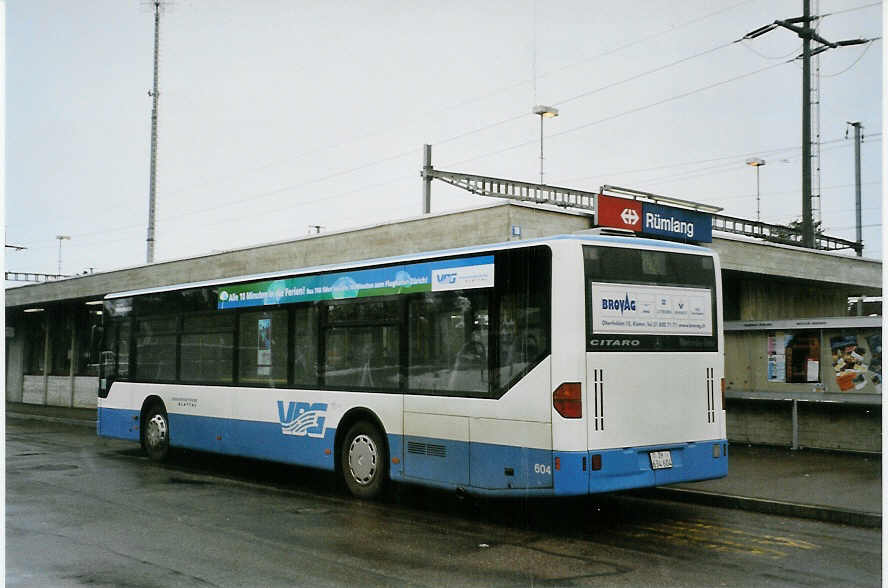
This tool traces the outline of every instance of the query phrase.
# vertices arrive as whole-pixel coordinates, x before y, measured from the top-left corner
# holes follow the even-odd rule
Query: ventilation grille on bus
[[[444,445],[422,443],[423,442],[408,441],[407,447],[408,453],[446,458],[447,449]]]
[[[706,368],[706,382],[707,404],[707,423],[716,423],[715,404],[715,385],[714,368]]]
[[[605,426],[604,411],[604,382],[603,369],[595,369],[593,372],[594,410],[593,417],[594,431],[604,431]]]

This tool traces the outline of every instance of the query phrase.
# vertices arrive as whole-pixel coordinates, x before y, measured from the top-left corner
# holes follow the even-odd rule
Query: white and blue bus
[[[105,298],[97,429],[100,436],[140,441],[150,458],[162,460],[172,446],[282,462],[337,471],[355,496],[372,498],[391,480],[490,495],[577,495],[721,477],[727,475],[720,268],[717,254],[703,247],[629,237],[564,234],[552,237],[111,294]]]

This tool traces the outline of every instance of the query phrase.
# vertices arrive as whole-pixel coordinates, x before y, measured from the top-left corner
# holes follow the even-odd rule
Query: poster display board
[[[834,383],[840,393],[881,393],[882,364],[881,351],[881,333],[877,331],[862,331],[854,334],[827,332],[824,336],[828,339]]]
[[[819,334],[815,331],[807,331],[789,332],[777,331],[769,334],[767,338],[768,351],[767,356],[767,378],[769,382],[804,383],[820,383],[820,347]]]

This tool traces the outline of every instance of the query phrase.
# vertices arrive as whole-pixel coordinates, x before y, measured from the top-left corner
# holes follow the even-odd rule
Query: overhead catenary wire
[[[741,158],[753,155],[769,155],[801,150],[797,145],[777,148],[750,151],[706,159],[672,163],[616,172],[605,173],[579,178],[573,178],[569,181],[578,181],[594,177],[613,177],[690,165],[702,164]],[[380,184],[375,184],[306,201],[288,202],[285,206],[272,209],[272,211],[315,203],[327,199],[333,199],[413,178],[415,175],[404,175]],[[91,242],[88,237],[140,230],[144,229],[143,224],[132,224],[93,231],[71,234],[78,243],[72,243],[71,247],[76,249],[81,244]],[[305,185],[348,173],[406,155],[402,153],[341,171],[306,182]],[[220,206],[214,206],[161,217],[164,222],[175,222],[199,214],[216,210]],[[223,204],[227,207],[275,195],[286,189],[294,189],[302,186],[292,186],[256,193],[250,199],[231,201]],[[842,137],[823,142],[824,145],[835,145],[834,149],[850,147]],[[45,246],[35,245],[32,249],[55,249],[55,238],[33,242],[38,244],[44,242]],[[870,144],[880,141],[882,133],[878,132],[866,135]],[[674,176],[669,175],[645,180],[647,182],[665,182]],[[682,173],[694,173],[722,167],[714,166],[703,170],[688,170]],[[270,210],[260,210],[256,214],[264,214]],[[415,153],[415,150],[406,152],[406,154]],[[242,219],[238,217],[231,221]],[[731,161],[730,166],[736,165]]]
[[[548,139],[561,136],[636,113],[677,100],[736,81],[785,65],[790,62],[783,62],[774,64],[724,80],[707,85],[644,105],[627,110],[564,130],[547,136]],[[502,154],[525,146],[537,144],[537,140],[533,139],[502,148],[459,160],[445,163],[448,166],[459,165]]]
[[[224,202],[217,202],[211,207],[205,207],[178,214],[174,218],[198,214],[211,210],[238,205],[247,202],[272,197],[281,193],[366,169],[370,167],[416,153],[414,148],[391,156],[303,182],[261,192],[248,197]],[[773,64],[764,68],[712,84],[621,113],[614,115],[557,133],[551,136],[558,136],[659,105],[762,72],[783,64]],[[573,100],[658,72],[688,61],[718,51],[734,43],[723,44],[635,75],[622,81],[613,83],[591,91],[565,99],[562,103]],[[444,143],[490,128],[528,116],[524,113],[519,115],[437,142],[436,144]],[[531,144],[536,144],[535,140],[516,145],[499,151],[503,152]],[[487,156],[481,155],[459,163]]]
[[[255,211],[258,214],[288,210],[321,202],[341,198],[359,192],[369,191],[415,178],[415,174],[403,175],[381,182],[364,185],[358,188],[332,194],[324,195],[316,198],[295,202],[288,202],[282,206]],[[115,228],[72,235],[78,239],[78,245],[95,241],[97,237],[111,233],[131,231],[138,229],[143,229],[143,225],[130,225]],[[166,222],[173,223],[184,220],[194,214],[203,213],[213,209],[203,209],[199,210],[160,218]],[[201,227],[212,226],[229,222],[243,222],[241,216],[222,219],[218,221],[202,222]],[[50,245],[33,247],[31,248],[37,250],[50,247]],[[119,240],[107,242],[119,242]]]
[[[845,13],[852,12],[864,9],[878,6],[883,5],[883,2],[874,2],[868,4],[859,6],[830,12],[820,15],[820,19],[823,19],[832,16]]]
[[[639,73],[615,82],[610,83],[576,95],[552,102],[556,106],[562,106],[567,103],[599,93],[639,79],[643,77],[664,71],[670,68],[710,54],[730,46],[736,42],[728,42],[703,51]],[[508,123],[527,118],[532,115],[525,111],[518,114],[448,137],[434,141],[434,145],[443,145]]]
[[[751,3],[756,0],[745,0],[696,17],[596,54],[533,76],[533,80],[523,79],[516,82],[503,85],[488,92],[469,98],[461,100],[444,107],[424,111],[413,115],[401,116],[400,120],[407,119],[411,121],[394,127],[400,129],[412,127],[420,120],[441,112],[465,107],[503,93],[514,90],[538,79],[546,78],[620,52],[630,48],[670,34]],[[233,175],[215,176],[214,181],[239,175],[258,172],[285,163],[291,163],[322,151],[334,150],[356,142],[386,135],[393,131],[393,126],[388,123],[383,127],[367,131],[354,138],[321,146],[314,145],[310,148],[278,160],[260,165]],[[526,117],[526,112],[461,134],[435,143],[441,144],[493,128]],[[183,189],[197,188],[210,182],[201,182],[196,184],[192,184]],[[182,189],[171,192],[174,194]]]
[[[246,198],[216,204],[212,207],[197,209],[168,217],[163,217],[163,221],[174,221],[178,219],[225,207],[235,206],[243,203],[271,197],[283,192],[351,173],[385,162],[416,153],[414,149],[337,172],[298,184],[290,185],[258,193]],[[783,64],[773,64],[764,68],[688,92],[628,111],[557,133],[559,135],[596,124],[648,108],[702,91],[776,67]],[[508,147],[493,153],[486,154],[451,164],[456,165],[484,157],[518,148],[536,141],[531,141]],[[134,229],[142,225],[133,225],[83,234],[79,236],[85,236]],[[777,148],[777,152],[796,148]],[[714,161],[727,158],[732,156],[725,157],[702,161]],[[353,193],[361,190],[353,190],[348,193]]]
[[[821,77],[826,78],[831,78],[839,76],[847,72],[853,68],[861,61],[875,41],[881,40],[881,37],[877,37],[872,39],[869,39],[864,48],[858,57],[848,66],[840,71],[830,74],[821,74]]]
[[[304,183],[300,183],[292,186],[287,186],[269,191],[258,193],[246,198],[242,198],[225,203],[222,203],[223,206],[234,206],[241,203],[248,202],[252,200],[259,200],[265,197],[269,197],[281,192],[291,189],[297,188],[308,184]],[[214,209],[220,207],[217,205],[211,208],[204,208],[183,213],[181,216],[187,216],[201,213],[205,211]],[[348,173],[348,169],[341,172],[337,172],[334,174],[313,180],[311,180],[307,183],[319,182],[344,173]],[[612,117],[610,117],[601,121],[595,121],[583,126],[590,126],[593,124],[598,124],[604,120],[611,120],[623,114],[619,114]],[[526,113],[509,120],[517,120],[517,119],[529,116]],[[461,135],[462,136],[467,136],[477,131],[470,131]],[[360,189],[351,191],[348,193],[353,193],[363,191]],[[566,100],[576,99],[582,96],[575,96]],[[656,105],[656,104],[643,107],[641,108],[648,108]],[[721,47],[706,51],[706,53],[710,52]],[[165,217],[168,218],[178,218],[180,215],[173,217]],[[691,58],[686,58],[679,61],[685,61]],[[708,88],[703,88],[696,91],[701,91]],[[141,228],[141,225],[135,225],[133,226]],[[553,136],[559,135],[564,133],[557,133]],[[405,153],[411,153],[415,151],[412,150]],[[636,112],[639,110],[636,109],[630,112]],[[741,3],[734,6],[738,6],[745,3]],[[600,89],[590,92],[600,91]],[[496,123],[500,125],[504,123]],[[402,157],[407,155],[403,154]],[[669,101],[670,99],[665,100]]]
[[[698,177],[703,177],[729,171],[738,171],[749,166],[743,161],[733,161],[731,162],[709,167],[682,171],[677,173],[645,179],[644,182],[670,183],[687,179],[694,179]],[[833,139],[830,146],[821,151],[828,152],[843,149],[847,149],[851,146],[844,142],[837,143]],[[801,150],[800,146],[797,150]]]

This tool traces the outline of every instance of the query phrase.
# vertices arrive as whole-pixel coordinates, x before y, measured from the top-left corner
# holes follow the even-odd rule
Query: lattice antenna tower
[[[147,92],[152,99],[149,186],[148,225],[146,243],[146,263],[154,263],[156,219],[156,173],[157,151],[157,132],[159,89],[159,42],[160,14],[168,9],[170,4],[169,0],[142,0],[142,8],[150,8],[154,16],[153,88]]]
[[[811,159],[812,169],[811,202],[812,217],[815,225],[822,221],[821,190],[821,100],[821,79],[820,54],[813,55],[813,61],[811,73],[811,88],[810,92],[811,114]],[[816,24],[815,30],[819,29],[820,23],[820,0],[812,0],[812,16]]]

